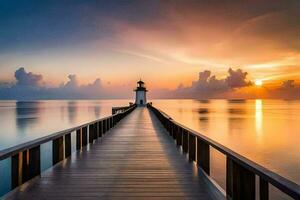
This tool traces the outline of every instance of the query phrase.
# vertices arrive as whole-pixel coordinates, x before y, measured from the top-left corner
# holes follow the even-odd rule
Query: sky
[[[0,98],[5,99],[36,98],[126,98],[131,96],[135,82],[141,78],[146,82],[150,95],[157,98],[298,98],[300,79],[300,0],[196,0],[133,1],[53,0],[49,1],[23,0],[1,0],[0,5]]]

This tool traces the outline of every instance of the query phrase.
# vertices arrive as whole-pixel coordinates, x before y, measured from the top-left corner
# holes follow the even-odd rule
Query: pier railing
[[[132,105],[121,107],[112,107],[112,114],[115,114],[124,112],[132,106],[135,104],[130,104]]]
[[[297,184],[265,168],[250,160],[222,145],[199,133],[186,127],[172,119],[172,118],[162,111],[152,106],[152,104],[148,104],[148,106],[158,118],[170,135],[176,142],[177,146],[181,146],[183,153],[188,154],[189,160],[196,162],[200,169],[209,177],[210,173],[210,147],[217,150],[226,156],[226,198],[234,200],[255,200],[257,191],[260,200],[265,200],[269,199],[269,184],[271,184],[287,195],[295,199],[300,199],[300,186]],[[259,176],[259,182],[256,184],[255,176]],[[258,183],[258,191],[255,190]]]
[[[136,105],[134,104],[128,107],[119,107],[122,111],[107,117],[102,118],[82,125],[65,130],[37,139],[0,151],[0,162],[9,158],[11,160],[9,164],[10,168],[7,173],[10,173],[11,181],[10,183],[5,183],[6,185],[10,185],[10,190],[15,188],[33,178],[41,174],[41,155],[40,146],[44,144],[52,141],[52,166],[70,156],[72,152],[71,145],[76,146],[76,150],[80,150],[89,143],[93,143],[97,139],[102,136],[110,129],[115,126],[118,122],[135,109]],[[71,139],[71,133],[76,133],[76,140]],[[75,145],[71,142],[75,140]],[[5,174],[5,172],[0,174]]]

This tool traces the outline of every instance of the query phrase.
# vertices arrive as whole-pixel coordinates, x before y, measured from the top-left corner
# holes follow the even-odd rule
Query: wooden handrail
[[[177,122],[164,112],[152,106],[152,104],[146,105],[151,109],[165,127],[172,137],[176,140],[178,145],[183,147],[183,152],[190,153],[189,158],[200,166],[207,175],[209,175],[209,151],[207,152],[208,147],[210,146],[222,153],[227,157],[226,180],[227,187],[226,188],[226,194],[228,199],[251,199],[255,198],[255,175],[260,176],[260,199],[268,199],[269,193],[268,182],[289,196],[296,199],[300,199],[300,186],[297,184],[283,177],[260,165],[235,152],[215,141]],[[233,182],[238,183],[243,185],[243,187],[239,187],[233,186]],[[197,138],[198,145],[194,151],[195,145],[194,138]],[[196,160],[194,155],[196,151],[199,156]],[[186,145],[184,144],[186,139],[188,141]],[[244,196],[249,195],[248,198]],[[191,150],[191,153],[188,151]]]
[[[112,114],[116,114],[120,112],[123,112],[130,108],[130,107],[134,105],[135,104],[131,104],[128,106],[116,107],[112,107]]]

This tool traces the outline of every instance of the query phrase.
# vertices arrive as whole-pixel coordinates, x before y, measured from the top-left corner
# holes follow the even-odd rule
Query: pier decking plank
[[[114,128],[101,139],[99,139],[93,144],[89,146],[81,152],[75,153],[72,157],[61,162],[42,174],[41,177],[35,179],[25,184],[7,196],[7,199],[118,199],[211,199],[207,187],[201,177],[198,176],[196,167],[187,161],[174,144],[156,117],[146,108],[138,107],[128,116],[124,119]]]

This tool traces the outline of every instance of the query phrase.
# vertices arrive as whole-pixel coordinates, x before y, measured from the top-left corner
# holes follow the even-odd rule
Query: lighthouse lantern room
[[[135,102],[138,106],[142,106],[146,105],[147,101],[146,100],[146,95],[147,89],[146,91],[145,83],[141,80],[137,82],[137,87],[134,91],[136,92],[136,97]]]

